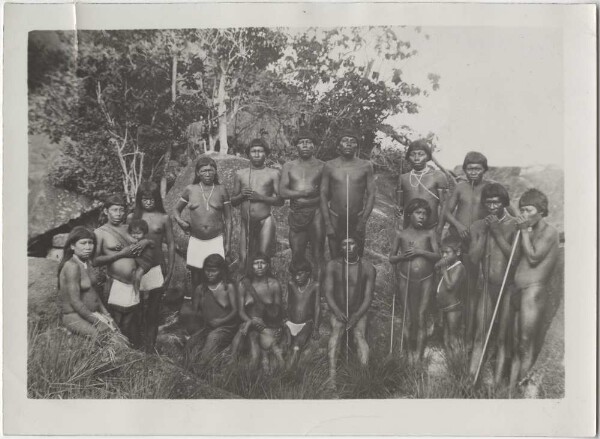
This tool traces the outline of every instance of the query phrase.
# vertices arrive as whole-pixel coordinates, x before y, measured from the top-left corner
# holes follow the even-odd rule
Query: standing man
[[[271,206],[282,206],[284,201],[279,195],[279,187],[280,175],[278,170],[265,167],[265,160],[270,151],[261,139],[253,139],[245,150],[250,160],[250,167],[235,172],[233,194],[231,201],[233,206],[241,205],[240,256],[241,266],[247,271],[246,262],[249,256],[260,252],[269,255],[275,241],[276,226],[275,221],[271,214]]]
[[[397,201],[399,209],[402,213],[410,201],[415,198],[425,199],[431,208],[431,214],[425,226],[426,229],[436,228],[436,233],[440,238],[444,221],[439,221],[443,213],[442,211],[445,193],[448,188],[448,182],[446,177],[442,171],[428,168],[427,164],[432,158],[432,151],[425,138],[411,142],[406,153],[407,158],[412,168],[409,173],[400,175],[398,180]]]
[[[328,262],[325,273],[323,290],[331,313],[331,323],[332,329],[328,347],[330,371],[329,379],[331,386],[335,387],[337,356],[341,341],[352,333],[357,349],[360,363],[364,366],[368,364],[369,348],[365,336],[367,321],[367,312],[372,302],[376,275],[376,271],[372,264],[362,259],[358,253],[358,247],[356,239],[352,236],[342,238],[339,242],[341,256]]]
[[[94,266],[107,266],[107,277],[105,287],[105,296],[109,302],[110,311],[122,332],[134,346],[138,346],[140,342],[138,322],[139,306],[139,297],[136,297],[132,280],[132,274],[137,266],[134,258],[140,255],[145,248],[143,244],[131,244],[127,232],[128,227],[125,223],[126,215],[126,200],[122,194],[115,194],[110,196],[105,200],[104,213],[109,221],[94,231],[97,241],[95,256],[93,262]],[[112,302],[124,304],[122,306],[111,306]]]
[[[324,260],[324,241],[325,237],[323,217],[320,210],[320,188],[324,162],[314,157],[315,145],[313,136],[307,132],[300,132],[296,142],[296,146],[299,158],[284,164],[282,172],[279,193],[282,198],[290,200],[289,227],[289,240],[292,253],[292,263],[306,260],[306,251],[308,243],[311,242],[312,259],[316,269],[316,277],[318,281]]]
[[[483,289],[473,296],[473,301],[475,305],[475,336],[470,364],[470,375],[475,376],[477,371],[488,329],[492,323],[491,319],[502,285],[505,274],[510,269],[504,288],[499,316],[499,322],[495,336],[497,348],[494,384],[500,385],[510,360],[509,331],[511,323],[510,301],[514,287],[513,277],[515,272],[508,265],[514,240],[517,232],[517,222],[505,212],[509,204],[509,196],[507,190],[498,183],[489,183],[482,189],[481,202],[489,215],[484,218],[473,223],[470,232],[470,244],[469,258],[474,267],[480,267],[483,274]],[[519,256],[515,255],[513,261],[517,261]]]
[[[341,133],[338,148],[340,156],[325,163],[323,171],[320,192],[321,213],[323,214],[329,245],[330,253],[332,258],[339,256],[339,249],[338,244],[342,239],[352,234],[358,247],[358,254],[363,256],[366,224],[374,206],[376,189],[375,184],[373,167],[371,162],[357,158],[356,154],[359,144],[359,135],[350,129]]]

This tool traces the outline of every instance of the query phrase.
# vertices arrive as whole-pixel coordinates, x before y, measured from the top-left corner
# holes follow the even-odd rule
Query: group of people
[[[344,341],[348,352],[351,339],[361,365],[368,365],[369,351],[366,335],[368,311],[374,296],[376,269],[364,258],[366,226],[375,204],[375,175],[371,162],[356,157],[361,137],[351,129],[340,133],[337,158],[324,162],[314,157],[317,142],[311,133],[301,132],[295,142],[299,158],[284,164],[281,171],[264,165],[270,149],[260,138],[250,142],[246,150],[251,166],[235,172],[232,196],[219,180],[216,161],[204,155],[196,163],[194,181],[184,189],[172,215],[180,228],[189,235],[186,262],[191,274],[192,294],[187,293],[178,319],[189,336],[186,343],[200,346],[199,364],[209,362],[217,352],[231,345],[232,361],[249,350],[251,365],[274,363],[293,367],[311,338],[319,339],[322,296],[326,301],[330,316],[331,333],[328,346],[331,385],[335,385],[339,349]],[[403,313],[400,343],[415,361],[422,359],[427,341],[427,321],[434,319],[443,330],[444,345],[451,352],[464,345],[471,355],[471,373],[477,376],[492,331],[495,356],[495,383],[500,384],[510,368],[510,386],[526,380],[535,359],[535,350],[549,279],[558,256],[558,232],[543,219],[548,213],[548,199],[537,189],[529,189],[519,198],[519,212],[511,206],[508,192],[501,184],[486,180],[487,159],[479,152],[468,152],[463,167],[467,179],[456,181],[451,173],[427,165],[433,156],[427,141],[414,141],[405,153],[412,170],[399,175],[395,234],[389,260],[395,268],[394,302]],[[128,216],[123,195],[108,196],[104,209],[108,221],[93,233],[79,226],[70,233],[59,272],[60,299],[63,324],[71,331],[89,336],[120,331],[132,344],[153,352],[157,335],[160,299],[172,276],[175,254],[171,217],[165,212],[157,185],[149,182],[138,187],[134,212]],[[277,227],[270,207],[283,205],[289,199],[290,281],[287,286],[287,309],[284,309],[282,283],[270,272]],[[240,209],[239,272],[235,281],[232,275],[232,206]],[[107,267],[105,302],[96,294],[90,265]],[[325,264],[325,239],[329,248],[329,261]],[[189,220],[182,215],[187,208]]]

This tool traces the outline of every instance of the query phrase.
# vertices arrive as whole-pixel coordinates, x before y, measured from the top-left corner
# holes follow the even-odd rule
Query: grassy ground
[[[150,356],[130,350],[117,350],[109,345],[100,347],[59,330],[56,306],[56,263],[35,258],[30,258],[29,302],[28,393],[31,398],[224,398],[238,397],[260,399],[399,398],[507,398],[505,390],[496,392],[488,386],[490,374],[489,367],[485,367],[481,387],[473,388],[467,373],[467,359],[464,353],[446,358],[438,340],[432,338],[424,363],[414,364],[397,355],[399,343],[395,344],[395,357],[388,357],[391,316],[391,302],[394,292],[393,273],[387,261],[393,230],[389,192],[393,193],[393,180],[384,176],[378,176],[378,199],[368,226],[365,258],[377,268],[376,292],[369,314],[368,339],[371,350],[369,369],[360,368],[350,352],[350,361],[346,363],[345,354],[341,353],[336,392],[328,387],[327,343],[329,332],[328,316],[324,300],[321,339],[312,343],[303,355],[296,371],[277,370],[253,372],[244,361],[229,366],[227,350],[206,366],[199,367],[194,354],[186,353],[172,334],[163,334],[159,355]],[[562,265],[555,270],[548,307],[544,320],[545,343],[535,368],[546,389],[538,397],[556,398],[564,396],[564,327],[562,305],[563,287]],[[274,273],[285,287],[289,278],[288,269],[290,254],[287,244],[287,206],[273,211],[278,225],[278,242],[273,264]],[[231,165],[219,160],[219,173],[228,176],[224,181],[231,181],[230,174],[236,169],[247,164],[244,159],[229,159]],[[167,198],[168,207],[176,201],[178,192],[187,184],[182,177]],[[401,323],[397,306],[395,318],[395,338],[399,340]],[[234,227],[233,248],[237,249],[238,223]],[[186,268],[181,267],[174,275],[183,278]],[[171,311],[178,309],[176,296]],[[166,310],[165,318],[174,316]],[[288,296],[284,291],[284,304]],[[185,288],[183,280],[179,287]]]

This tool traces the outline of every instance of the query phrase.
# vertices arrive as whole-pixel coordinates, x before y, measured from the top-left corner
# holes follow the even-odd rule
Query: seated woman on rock
[[[90,259],[94,253],[96,244],[96,238],[94,233],[80,226],[74,228],[68,236],[64,249],[64,256],[59,265],[58,276],[58,304],[61,317],[61,323],[72,333],[96,339],[105,335],[125,344],[125,339],[119,332],[116,324],[101,301],[95,289],[96,277],[91,268]]]
[[[201,320],[201,329],[190,337],[186,345],[187,349],[199,352],[199,364],[206,364],[218,353],[230,345],[238,329],[240,321],[238,315],[238,309],[236,301],[236,290],[228,275],[227,263],[220,254],[212,254],[205,259],[203,270],[204,274],[202,283],[197,287],[192,296],[191,313]]]

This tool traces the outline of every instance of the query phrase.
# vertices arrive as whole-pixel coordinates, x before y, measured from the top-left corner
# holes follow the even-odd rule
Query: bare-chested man
[[[437,236],[434,230],[425,228],[432,210],[428,202],[419,198],[415,198],[407,204],[404,220],[404,229],[396,232],[389,259],[391,264],[400,263],[400,281],[398,285],[403,303],[407,304],[406,314],[407,318],[406,326],[408,330],[405,334],[413,360],[421,360],[424,354],[426,339],[426,317],[433,293],[434,287],[433,273],[435,264],[440,258]]]
[[[292,280],[288,284],[288,319],[285,323],[287,330],[288,344],[292,350],[288,365],[293,368],[296,364],[302,351],[312,336],[316,341],[319,337],[320,315],[320,291],[319,282],[311,278],[312,269],[310,263],[305,260],[291,262],[289,270],[292,276]]]
[[[479,152],[473,151],[466,154],[463,164],[463,169],[468,181],[462,181],[457,184],[448,200],[444,209],[446,219],[449,223],[449,233],[453,236],[458,237],[463,243],[462,251],[465,255],[469,250],[470,228],[475,221],[482,219],[488,214],[485,207],[481,202],[481,193],[485,185],[490,182],[483,177],[488,168],[487,158]],[[467,270],[467,284],[465,302],[465,340],[468,346],[473,338],[476,307],[476,301],[474,297],[478,276],[478,272],[466,257],[464,262]]]
[[[358,254],[362,256],[367,222],[374,206],[376,190],[373,167],[371,162],[355,157],[359,143],[359,135],[353,131],[349,130],[341,133],[338,149],[340,156],[327,162],[324,167],[321,184],[320,201],[329,243],[330,254],[332,258],[339,257],[338,243],[344,238],[350,235],[354,235],[358,249]]]
[[[331,314],[331,322],[332,330],[328,346],[328,350],[330,370],[329,378],[331,387],[336,386],[336,368],[338,352],[342,339],[348,341],[348,337],[351,330],[357,350],[360,363],[364,366],[368,365],[369,349],[365,336],[367,324],[367,313],[373,298],[376,274],[375,269],[372,264],[359,257],[357,239],[352,236],[342,238],[339,242],[341,256],[328,262],[325,273],[323,289]]]
[[[480,268],[483,275],[483,288],[473,296],[476,308],[475,321],[475,336],[470,363],[470,375],[475,376],[481,357],[486,336],[490,326],[492,316],[506,271],[517,229],[516,221],[506,213],[506,209],[509,204],[509,196],[507,190],[498,183],[488,183],[481,192],[481,202],[487,213],[486,217],[473,223],[470,232],[470,246],[469,257],[473,267]],[[498,347],[494,382],[499,386],[506,371],[510,357],[509,344],[510,340],[508,331],[511,323],[510,300],[514,287],[513,272],[509,272],[503,293],[498,316],[498,323],[495,343]],[[518,260],[518,255],[514,255],[513,262]]]
[[[289,227],[289,240],[292,253],[292,261],[300,261],[306,259],[306,250],[309,240],[311,244],[312,259],[316,269],[316,279],[319,279],[319,274],[324,261],[324,223],[320,208],[320,189],[321,179],[324,163],[314,157],[315,143],[311,134],[301,132],[298,137],[296,143],[299,158],[284,164],[282,171],[279,193],[282,198],[290,200]]]
[[[275,242],[276,232],[275,220],[271,214],[271,206],[282,206],[284,201],[279,195],[279,187],[280,175],[278,170],[265,167],[265,160],[270,151],[261,139],[254,139],[249,144],[246,152],[250,159],[250,167],[236,172],[234,178],[234,186],[231,201],[234,206],[241,205],[240,254],[240,261],[242,269],[249,272],[246,261],[259,252],[269,255]]]
[[[446,177],[442,171],[430,169],[427,164],[432,158],[432,152],[430,147],[426,140],[423,139],[412,142],[409,146],[406,155],[412,169],[409,173],[400,175],[398,181],[397,202],[402,213],[410,201],[415,198],[420,198],[426,200],[430,206],[431,210],[431,214],[425,228],[436,228],[438,236],[441,236],[441,227],[444,222],[439,220],[442,214],[441,210],[443,206],[444,197],[448,188],[448,182]]]
[[[122,332],[134,346],[138,346],[140,342],[138,307],[140,301],[134,290],[132,275],[135,271],[136,267],[135,257],[140,255],[146,246],[142,242],[131,245],[127,231],[128,227],[125,223],[126,215],[126,201],[124,196],[120,194],[115,194],[108,197],[105,202],[104,212],[108,219],[108,222],[94,231],[97,241],[96,252],[93,262],[95,266],[107,266],[106,295],[111,313]],[[149,243],[148,239],[143,241]]]
[[[192,292],[200,284],[204,259],[212,254],[218,254],[224,257],[228,256],[230,251],[232,224],[231,209],[229,195],[225,186],[219,183],[216,161],[205,155],[199,158],[196,164],[194,181],[184,189],[180,199],[175,206],[174,218],[185,233],[190,232],[190,237],[187,252],[187,265],[190,270],[192,279]],[[187,205],[190,216],[190,222],[183,220],[180,214]]]
[[[521,214],[516,220],[521,231],[520,247],[522,252],[520,261],[517,267],[515,275],[515,282],[516,290],[513,301],[517,310],[515,318],[515,332],[518,345],[514,354],[510,381],[512,389],[518,383],[525,386],[530,379],[529,374],[535,361],[535,353],[539,343],[541,319],[548,294],[548,284],[559,256],[559,235],[556,229],[544,220],[548,213],[548,200],[545,194],[536,189],[530,189],[521,196],[519,203]]]

